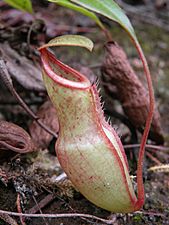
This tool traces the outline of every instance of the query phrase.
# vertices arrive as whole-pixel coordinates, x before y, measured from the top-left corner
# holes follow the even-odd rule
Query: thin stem
[[[146,144],[146,146],[145,147],[149,149],[157,150],[162,151],[168,151],[169,149],[169,147],[154,145]],[[125,149],[132,148],[140,147],[140,144],[128,144],[124,145],[124,147]]]
[[[152,120],[153,116],[155,100],[154,99],[154,94],[153,87],[152,83],[151,76],[147,62],[143,52],[138,42],[133,39],[132,39],[138,52],[143,65],[144,70],[147,82],[149,94],[149,110],[146,122],[145,127],[141,141],[139,153],[137,169],[137,176],[138,194],[138,198],[137,202],[135,206],[135,210],[139,210],[142,206],[144,203],[144,193],[143,174],[142,175],[143,168],[143,162],[144,158],[145,150],[146,143],[151,125]]]
[[[106,224],[111,224],[115,223],[111,220],[108,220],[95,216],[89,214],[73,213],[57,214],[36,214],[20,213],[12,212],[10,211],[0,210],[0,214],[5,214],[13,216],[17,216],[37,218],[37,217],[54,218],[64,218],[77,217],[81,217],[88,218],[100,221],[105,223]]]
[[[159,166],[160,165],[162,165],[162,162],[160,161],[149,152],[146,152],[146,155],[154,162]]]
[[[105,36],[106,37],[108,42],[112,41],[112,37],[111,32],[107,29],[106,28],[100,20],[99,19],[99,23],[98,21],[97,24],[103,32]]]
[[[37,201],[36,200],[36,199],[33,195],[33,199],[35,203],[38,208],[40,213],[43,214],[41,209]],[[42,217],[43,221],[44,221],[45,225],[49,225],[47,221],[46,222],[46,218]]]
[[[22,213],[21,203],[20,199],[21,201],[20,196],[20,195],[18,192],[17,197],[16,203],[17,209],[17,211],[20,213]],[[21,216],[20,217],[20,221],[21,225],[26,225],[25,220],[26,219]]]
[[[110,31],[104,27],[102,30],[106,37],[108,42],[111,42],[112,41],[112,37]]]

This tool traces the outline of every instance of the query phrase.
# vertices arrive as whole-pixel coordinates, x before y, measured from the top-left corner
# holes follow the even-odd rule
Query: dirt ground
[[[113,214],[97,207],[84,198],[73,186],[67,178],[56,182],[58,176],[63,173],[54,150],[56,138],[42,129],[37,123],[33,122],[33,117],[22,108],[15,96],[6,86],[2,79],[0,83],[0,120],[14,123],[29,133],[36,146],[33,152],[22,154],[1,147],[2,136],[0,132],[0,209],[14,212],[59,214],[60,213],[85,213],[111,220],[114,225],[140,225],[144,224],[161,225],[169,225],[169,166],[162,166],[158,169],[153,167],[169,163],[169,110],[169,36],[164,27],[159,27],[141,21],[137,18],[131,16],[131,20],[148,61],[152,76],[157,106],[161,117],[161,126],[163,131],[164,143],[157,148],[153,147],[147,148],[144,166],[145,202],[143,209],[135,213],[123,214]],[[106,40],[102,33],[91,20],[70,10],[39,0],[33,5],[35,12],[35,17],[12,8],[0,1],[0,47],[1,57],[5,60],[13,83],[13,87],[32,111],[39,116],[44,124],[56,133],[60,130],[54,109],[49,100],[41,77],[39,53],[36,48],[56,36],[66,34],[81,34],[90,37],[96,45],[93,54],[74,48],[59,47],[56,52],[57,57],[64,62],[76,68],[89,67],[99,80],[101,77],[100,68],[105,54],[104,47]],[[100,82],[101,91],[105,105],[106,117],[110,117],[113,126],[118,127],[118,132],[124,145],[139,143],[141,136],[138,130],[134,128],[137,138],[133,141],[131,131],[122,118],[126,118],[119,101],[106,94],[102,82]],[[110,30],[113,38],[125,51],[131,64],[141,81],[145,84],[141,63],[135,50],[128,36],[118,25],[103,18]],[[107,224],[98,220],[88,219],[82,217],[74,218],[65,218],[27,218],[23,221],[17,217],[12,217],[18,224],[35,225],[70,225]],[[136,170],[138,147],[132,147],[126,149],[131,175],[136,176]],[[15,224],[11,217],[7,218],[0,214],[0,224]],[[21,142],[16,147],[23,149],[28,149],[26,133]],[[149,139],[148,145],[157,146],[156,142]],[[117,116],[114,112],[118,112],[122,117]],[[24,133],[17,127],[17,132]],[[109,113],[108,109],[112,109],[113,113]],[[134,178],[132,183],[136,186]]]

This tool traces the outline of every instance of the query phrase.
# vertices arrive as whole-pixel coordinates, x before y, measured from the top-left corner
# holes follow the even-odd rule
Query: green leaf
[[[31,1],[29,0],[4,0],[4,1],[13,7],[17,9],[31,13],[33,13]]]
[[[123,11],[118,5],[115,1],[111,0],[70,0],[70,1],[75,3],[90,10],[100,14],[120,24],[130,35],[137,43],[137,38],[135,34],[134,30],[128,18]]]
[[[91,18],[94,21],[103,29],[104,29],[104,26],[99,19],[95,14],[96,13],[91,12],[83,7],[81,7],[77,5],[72,3],[68,0],[48,0],[49,2],[53,2],[58,4],[59,5],[66,7],[75,11],[79,12],[84,15]]]
[[[43,48],[59,46],[76,46],[83,47],[89,50],[90,51],[92,51],[93,47],[93,43],[89,38],[79,35],[62,35],[64,36],[59,36],[51,40],[46,44],[40,47],[39,50],[43,49]]]

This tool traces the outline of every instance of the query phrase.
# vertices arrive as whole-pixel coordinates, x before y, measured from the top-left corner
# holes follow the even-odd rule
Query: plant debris
[[[59,125],[57,117],[56,111],[53,105],[50,101],[46,101],[39,109],[36,115],[37,115],[40,120],[49,128],[57,133],[59,130]],[[38,147],[43,149],[47,148],[53,137],[54,136],[47,132],[34,121],[33,122],[29,128],[31,136],[33,140],[36,144]]]
[[[15,50],[11,48],[9,44],[5,43],[6,44],[0,44],[0,48],[1,52],[3,58],[6,63],[7,70],[8,70],[11,77],[12,78],[13,78],[25,88],[29,90],[40,91],[45,91],[45,89],[42,80],[41,71],[42,70],[38,69],[39,65],[33,65],[32,61],[25,57],[20,55]]]
[[[17,125],[6,121],[0,121],[0,150],[11,150],[15,152],[22,153],[26,153],[31,152],[36,150],[35,146],[31,138],[27,132],[24,129]]]
[[[140,81],[131,67],[127,59],[126,55],[122,49],[117,43],[113,42],[109,42],[106,46],[106,55],[102,67],[102,77],[104,84],[105,89],[109,95],[113,98],[113,94],[116,93],[115,95],[121,103],[124,111],[127,116],[133,125],[138,129],[142,131],[146,120],[149,108],[149,99],[147,90]],[[150,138],[158,144],[163,144],[164,142],[160,120],[160,115],[156,107],[151,127],[151,134]]]

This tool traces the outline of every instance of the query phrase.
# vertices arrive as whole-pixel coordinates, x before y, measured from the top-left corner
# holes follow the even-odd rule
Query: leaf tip
[[[88,38],[84,36],[78,35],[61,35],[63,36],[59,36],[51,40],[46,44],[45,44],[38,48],[39,52],[40,51],[45,48],[51,47],[62,46],[72,46],[83,47],[90,51],[92,51],[94,46],[93,42]]]

